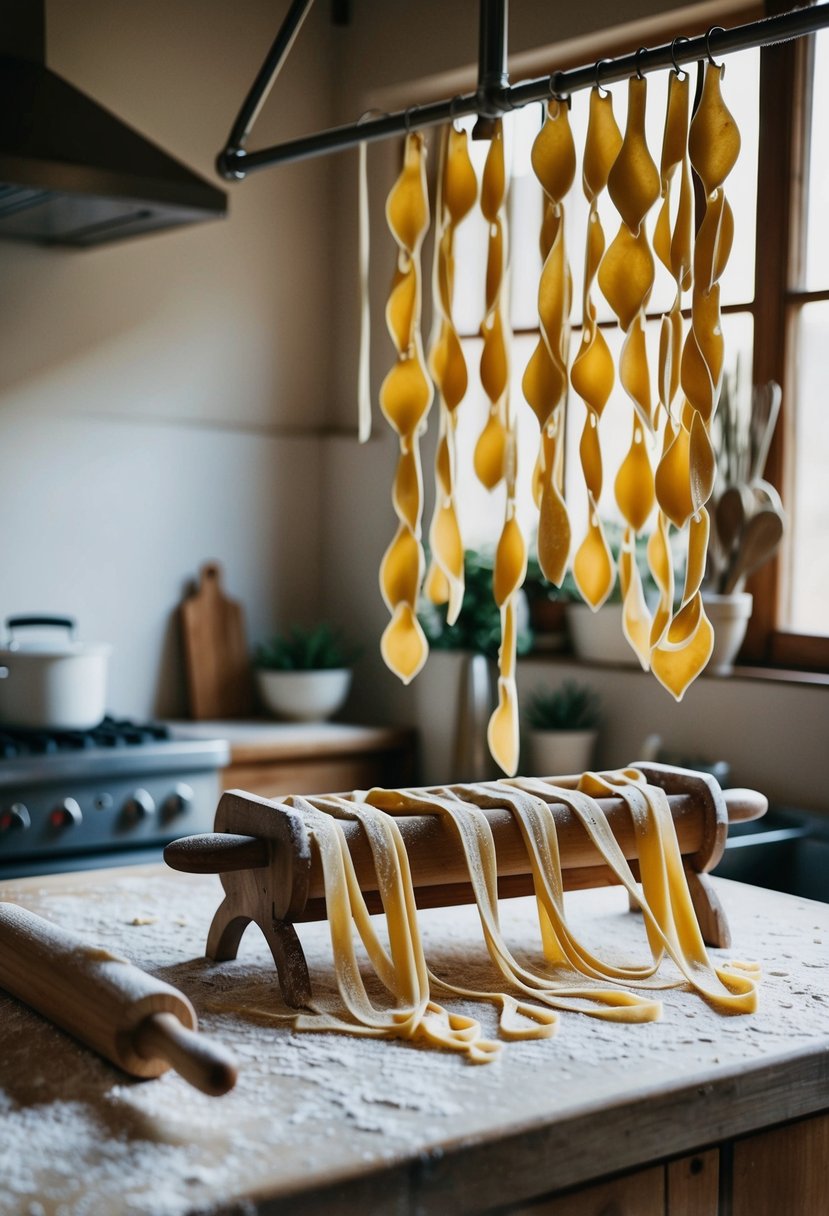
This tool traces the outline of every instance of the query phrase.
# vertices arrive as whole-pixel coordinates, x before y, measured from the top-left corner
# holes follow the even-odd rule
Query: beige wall
[[[110,704],[119,713],[177,712],[182,709],[181,667],[169,618],[187,579],[207,557],[223,561],[231,591],[246,603],[253,637],[314,611],[318,600],[321,520],[317,493],[320,438],[331,394],[332,369],[321,333],[327,328],[331,162],[319,161],[261,175],[230,191],[230,219],[83,252],[0,243],[0,277],[4,285],[0,342],[0,617],[24,610],[70,611],[79,617],[83,635],[115,643]],[[49,0],[47,7],[48,63],[196,171],[215,180],[212,164],[286,6],[261,0]],[[331,29],[325,4],[311,17],[256,132],[254,146],[331,121]]]

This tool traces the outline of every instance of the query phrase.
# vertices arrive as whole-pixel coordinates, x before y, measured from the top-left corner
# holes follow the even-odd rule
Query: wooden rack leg
[[[306,961],[302,947],[293,925],[289,922],[272,919],[270,923],[261,927],[274,959],[283,997],[286,1003],[293,1008],[300,1008],[308,1005],[311,999],[311,984]]]
[[[290,1007],[297,1008],[306,1007],[311,998],[310,978],[303,950],[293,925],[289,922],[273,918],[261,923],[253,916],[240,912],[235,902],[226,898],[216,911],[209,930],[205,954],[214,961],[227,961],[237,957],[240,942],[246,928],[252,922],[258,924],[273,956],[283,998]]]
[[[731,944],[731,936],[725,911],[706,874],[694,870],[688,866],[684,868],[693,907],[706,945],[724,948],[729,948]],[[630,912],[641,912],[640,906],[629,893],[628,898]]]
[[[205,951],[206,957],[216,961],[224,961],[236,959],[240,942],[246,927],[251,923],[252,917],[239,913],[226,897],[215,912],[209,931]]]
[[[727,948],[731,947],[731,935],[725,911],[706,874],[694,870],[686,866],[685,871],[690,895],[704,941],[709,946]]]

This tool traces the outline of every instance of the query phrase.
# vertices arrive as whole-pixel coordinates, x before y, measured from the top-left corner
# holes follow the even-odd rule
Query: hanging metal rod
[[[217,159],[218,172],[227,179],[241,179],[251,172],[277,164],[305,159],[444,123],[461,116],[476,114],[490,118],[553,96],[563,97],[598,84],[605,85],[629,78],[633,75],[690,63],[701,59],[769,45],[810,34],[829,26],[829,4],[814,5],[726,29],[716,27],[707,34],[666,43],[593,64],[510,85],[505,71],[498,72],[495,65],[506,55],[507,0],[481,0],[480,82],[478,90],[441,101],[412,107],[358,123],[337,127],[249,153],[241,147],[312,0],[294,0],[283,27],[245,102],[228,143]],[[293,18],[295,26],[286,43],[283,32]]]

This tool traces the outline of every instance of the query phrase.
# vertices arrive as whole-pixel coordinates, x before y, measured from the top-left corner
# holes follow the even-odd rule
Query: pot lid
[[[0,650],[0,658],[15,656],[23,658],[44,659],[100,655],[108,655],[113,647],[107,643],[84,643],[75,639],[76,621],[70,617],[47,615],[27,615],[7,618],[5,625],[7,638]],[[19,633],[23,629],[54,630],[66,630],[66,637],[55,636],[30,638],[20,638]]]

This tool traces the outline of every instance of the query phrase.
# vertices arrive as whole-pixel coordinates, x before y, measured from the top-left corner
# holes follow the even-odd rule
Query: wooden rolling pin
[[[225,1094],[236,1082],[235,1060],[224,1048],[196,1033],[197,1019],[191,1003],[180,991],[105,950],[90,945],[74,934],[12,903],[0,901],[0,986],[131,1075],[142,1078],[157,1077],[171,1067],[199,1090],[211,1095]]]

